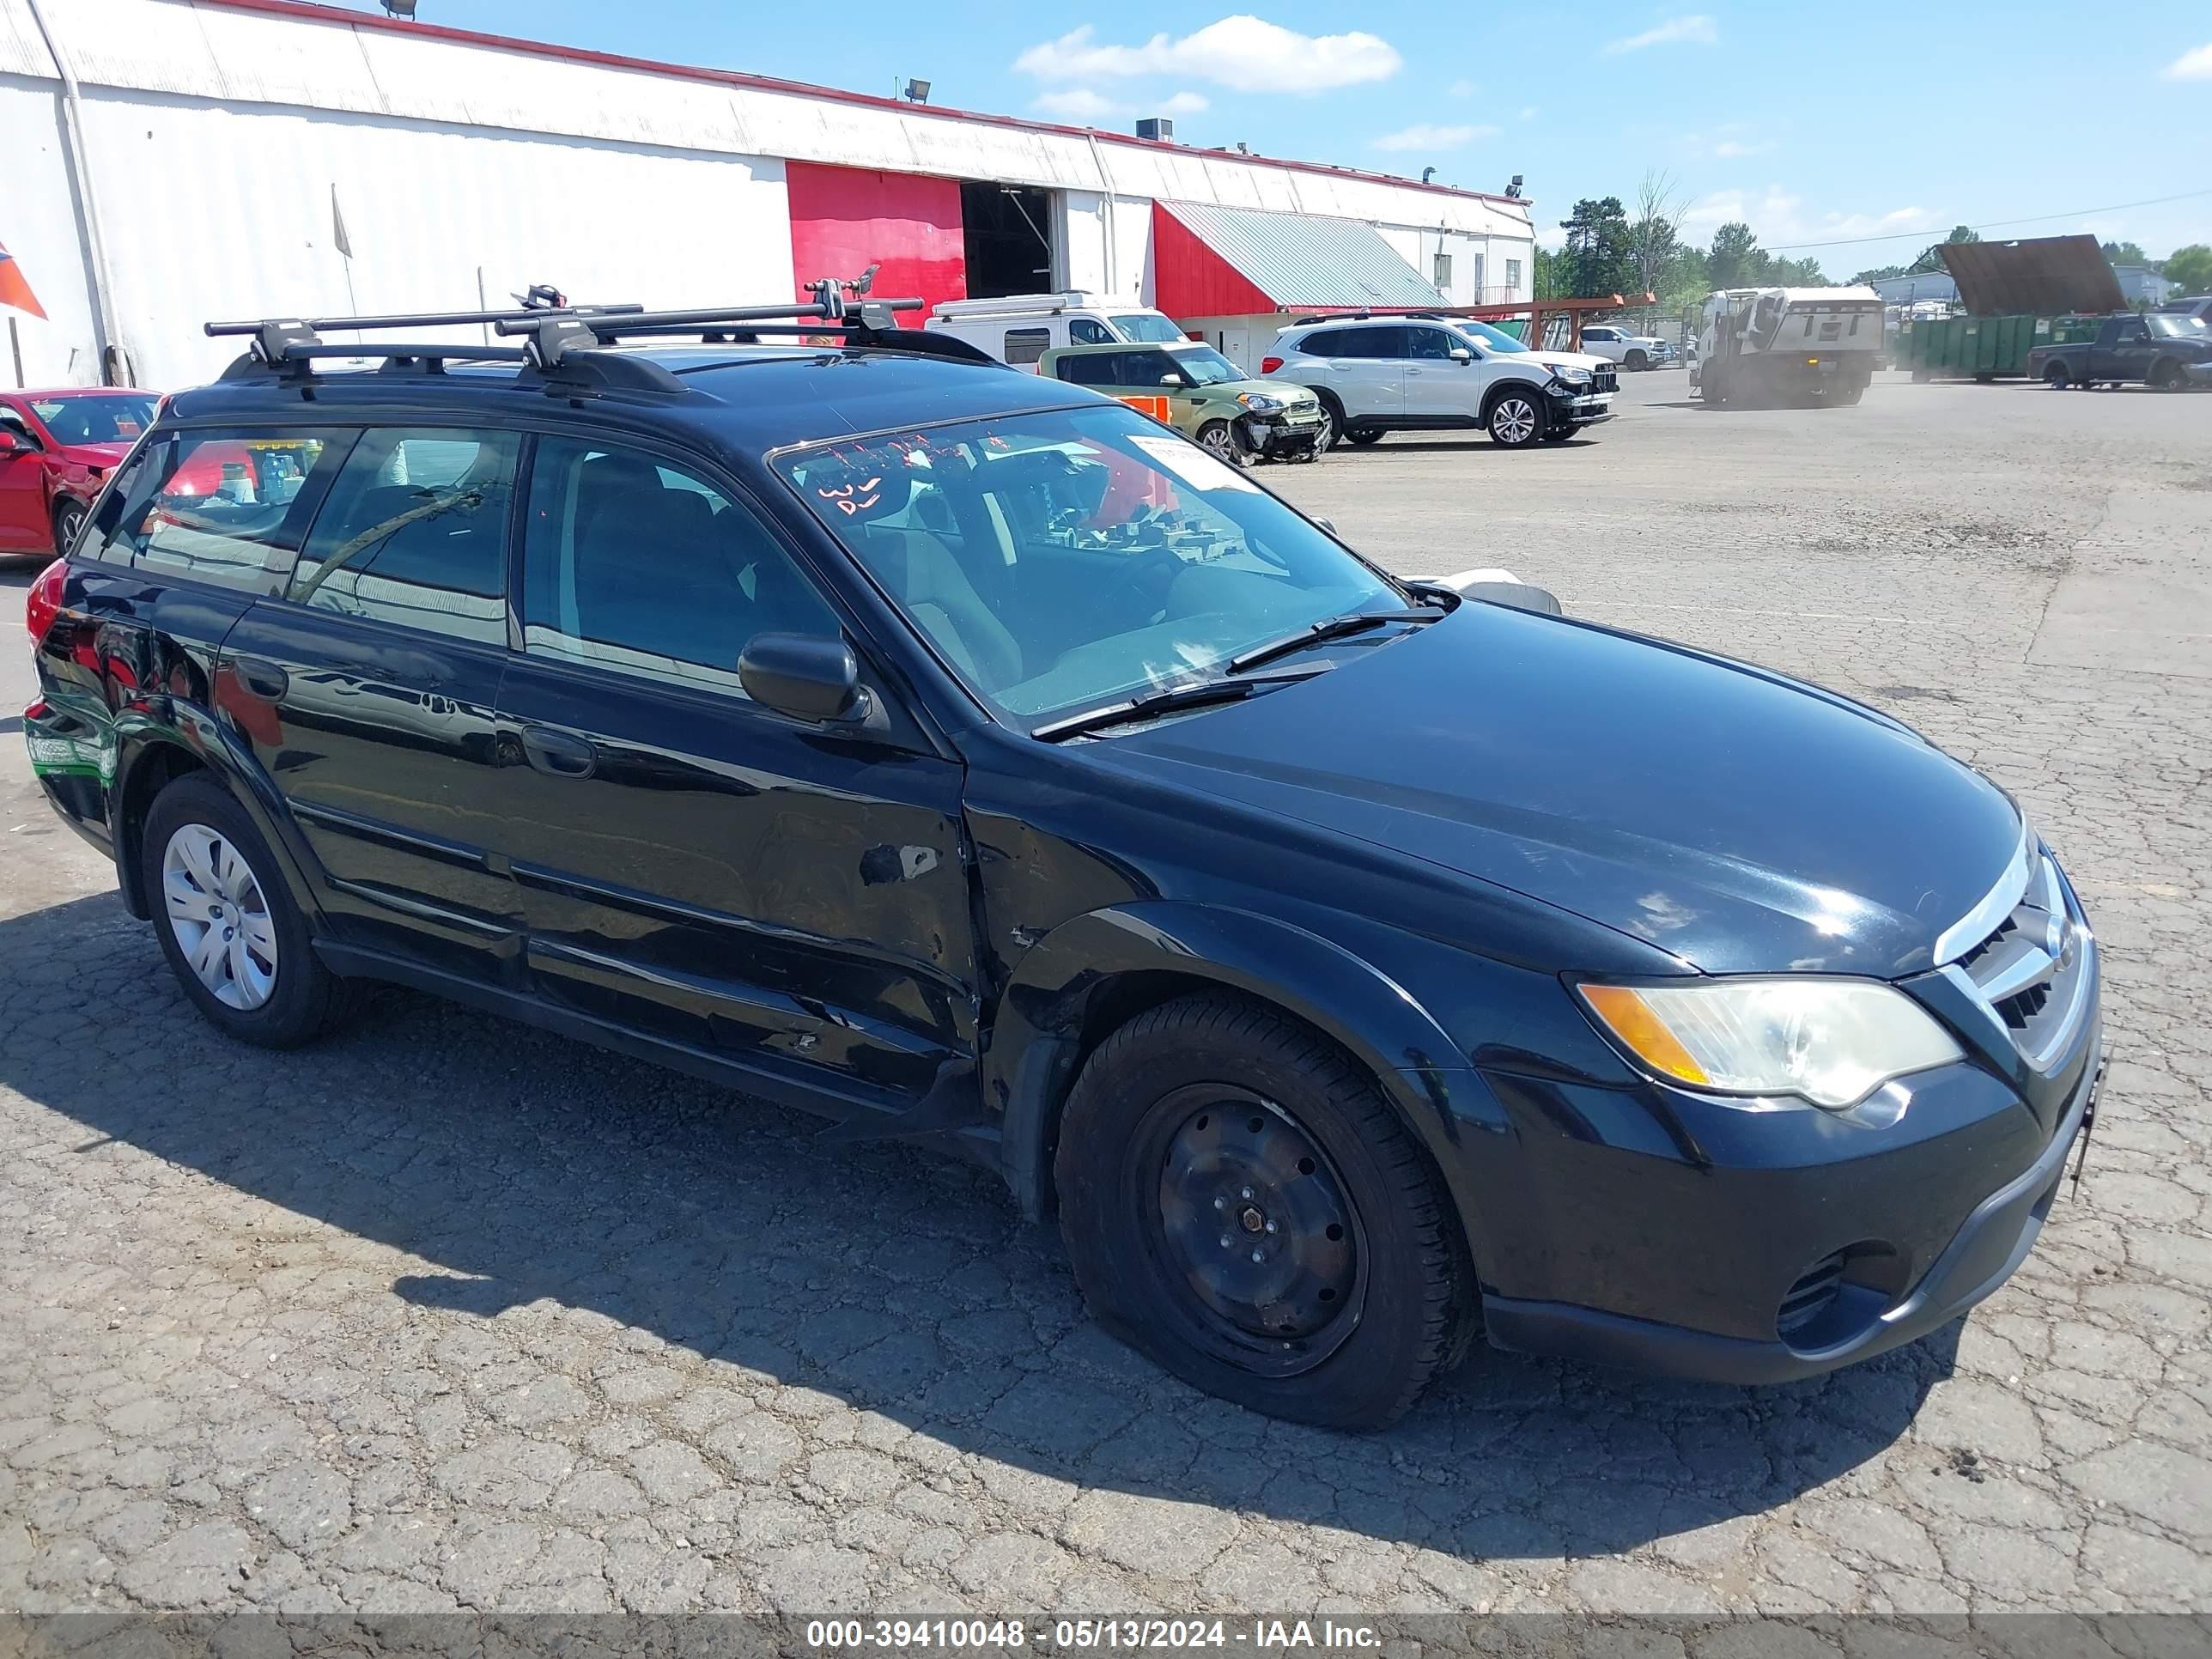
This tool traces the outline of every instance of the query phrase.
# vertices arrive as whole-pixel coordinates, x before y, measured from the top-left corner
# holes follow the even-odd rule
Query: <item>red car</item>
[[[108,474],[155,418],[156,395],[136,388],[82,388],[0,392],[0,557],[65,551]]]

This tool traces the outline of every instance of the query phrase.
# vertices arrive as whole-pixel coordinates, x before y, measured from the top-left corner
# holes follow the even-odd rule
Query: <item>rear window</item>
[[[97,559],[186,577],[237,590],[266,593],[278,590],[308,531],[319,503],[356,435],[349,430],[283,431],[235,430],[177,433],[150,443],[102,502],[94,533],[83,544]]]

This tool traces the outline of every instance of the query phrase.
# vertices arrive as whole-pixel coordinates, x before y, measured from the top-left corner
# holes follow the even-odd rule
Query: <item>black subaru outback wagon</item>
[[[1825,691],[1700,652],[1386,574],[1239,471],[1095,392],[981,362],[830,296],[801,313],[545,313],[498,320],[520,346],[392,345],[373,372],[317,367],[362,349],[272,324],[219,384],[170,399],[30,604],[40,690],[24,722],[43,787],[67,821],[105,849],[190,998],[224,1032],[273,1047],[313,1038],[368,980],[416,986],[841,1119],[843,1134],[927,1139],[1000,1170],[1029,1213],[1059,1215],[1081,1289],[1108,1326],[1186,1379],[1260,1409],[1335,1425],[1384,1423],[1474,1339],[1751,1383],[1812,1374],[1917,1337],[1996,1289],[2027,1253],[2089,1116],[2100,1060],[2098,952],[2068,880],[2007,795],[1890,719]]]

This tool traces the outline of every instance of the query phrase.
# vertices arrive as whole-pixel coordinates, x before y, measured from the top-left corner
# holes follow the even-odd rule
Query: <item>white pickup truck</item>
[[[1609,325],[1590,325],[1582,329],[1582,352],[1620,364],[1626,371],[1634,372],[1674,364],[1679,359],[1674,347],[1656,337],[1635,335],[1625,328]]]

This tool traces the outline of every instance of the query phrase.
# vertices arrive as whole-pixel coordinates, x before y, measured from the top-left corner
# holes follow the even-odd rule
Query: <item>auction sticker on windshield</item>
[[[1202,491],[1229,490],[1262,493],[1257,485],[1232,467],[1182,439],[1133,433],[1128,441],[1153,460],[1191,486]]]

